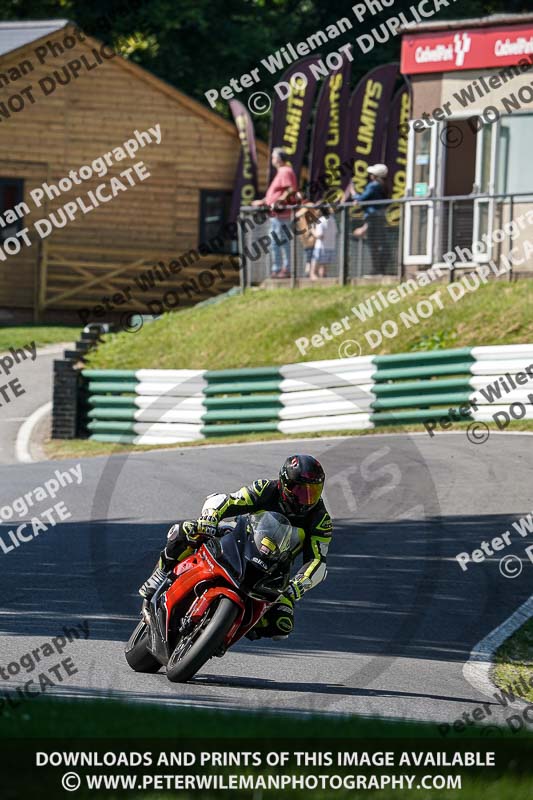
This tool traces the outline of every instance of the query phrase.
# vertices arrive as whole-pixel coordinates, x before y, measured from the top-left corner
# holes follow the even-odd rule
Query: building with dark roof
[[[232,123],[80,31],[68,20],[0,23],[0,307],[48,319],[83,318],[90,322],[134,310],[147,312],[189,305],[225,290],[238,281],[238,271],[227,264],[226,254],[236,247],[225,227],[240,149],[239,137]],[[258,155],[264,175],[267,146],[258,142]]]

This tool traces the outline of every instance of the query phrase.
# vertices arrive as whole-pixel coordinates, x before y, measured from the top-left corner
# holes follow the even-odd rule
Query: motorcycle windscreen
[[[274,512],[260,512],[250,516],[249,523],[252,533],[251,538],[260,558],[267,563],[279,560],[282,554],[289,551],[292,534],[292,527],[287,519],[282,514]]]
[[[287,588],[290,576],[290,557],[284,558],[279,552],[275,555],[269,552],[267,556],[264,551],[259,551],[252,534],[248,539],[245,548],[245,571],[241,581],[241,589],[252,597],[272,602]],[[264,535],[260,541],[264,541]]]

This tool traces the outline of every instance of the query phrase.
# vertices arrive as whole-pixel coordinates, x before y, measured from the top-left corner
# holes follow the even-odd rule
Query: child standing
[[[315,238],[315,242],[311,264],[310,279],[313,281],[326,276],[327,267],[335,263],[336,251],[337,227],[334,215],[333,215],[329,206],[323,206],[320,210],[321,214],[313,230]]]

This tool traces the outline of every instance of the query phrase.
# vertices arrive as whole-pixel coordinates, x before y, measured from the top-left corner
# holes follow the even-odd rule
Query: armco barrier
[[[523,404],[520,418],[533,419],[533,344],[479,347],[299,363],[278,367],[213,371],[203,370],[82,370],[88,397],[87,429],[92,440],[152,445],[193,441],[223,435],[272,431],[295,433],[367,429],[382,425],[403,424],[441,418],[453,407],[456,418],[488,421],[499,411],[508,411],[510,405]]]

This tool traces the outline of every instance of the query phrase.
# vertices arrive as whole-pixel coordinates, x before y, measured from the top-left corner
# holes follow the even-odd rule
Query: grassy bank
[[[498,650],[495,656],[495,663],[492,676],[495,683],[501,688],[505,689],[510,686],[514,687],[515,693],[533,704],[533,619],[531,619],[511,636]],[[524,683],[530,688],[525,688]]]
[[[455,303],[443,283],[421,288],[380,312],[375,309],[371,318],[362,323],[351,309],[368,300],[380,290],[387,295],[392,286],[316,287],[270,291],[253,290],[219,304],[165,315],[135,333],[112,334],[87,360],[92,368],[177,368],[210,369],[272,365],[339,357],[339,347],[342,341],[349,339],[359,343],[363,355],[368,355],[484,344],[507,344],[533,341],[533,282],[524,280],[515,283],[493,282],[473,292],[467,292]],[[399,315],[428,297],[439,290],[442,310],[436,300],[432,304],[434,310],[431,316],[416,323],[403,323]],[[398,334],[373,347],[376,338],[365,339],[369,329],[378,329],[385,320],[394,320],[398,325]],[[310,339],[325,326],[331,338],[318,347],[309,346],[303,355],[294,342],[299,339]],[[340,335],[334,335],[329,326],[346,319]],[[352,344],[351,355],[357,354]]]
[[[335,738],[368,737],[399,737],[442,738],[435,723],[393,722],[354,717],[325,718],[319,715],[306,717],[305,731],[302,731],[302,719],[298,716],[258,711],[254,713],[214,711],[183,706],[174,707],[140,703],[125,703],[109,699],[87,700],[59,700],[43,696],[37,700],[26,701],[18,708],[11,710],[5,707],[0,712],[0,739],[19,738],[129,738],[146,737],[163,738],[176,736],[176,726],[187,731],[187,737],[208,737],[224,739],[256,737],[277,739],[282,735],[287,738],[322,737],[326,727],[328,736]],[[151,724],[147,732],[147,719]]]
[[[485,344],[507,344],[533,341],[533,281],[520,281],[514,283],[494,282],[464,296],[454,303],[445,282],[421,288],[379,312],[372,302],[373,316],[362,323],[351,310],[369,302],[379,290],[387,295],[392,286],[316,287],[270,291],[253,290],[220,303],[165,315],[134,333],[111,334],[87,359],[89,367],[105,369],[173,368],[210,369],[272,365],[339,357],[339,347],[345,340],[351,340],[348,354],[357,354],[359,343],[362,354],[378,354]],[[106,455],[141,449],[134,446],[80,441],[48,441],[44,448],[48,458],[61,458]],[[426,300],[438,290],[443,309],[433,300],[434,314],[416,324],[402,323],[400,314],[415,308],[420,300]],[[300,438],[277,433],[254,436],[240,435],[193,443],[189,446]],[[399,326],[396,338],[383,338],[381,345],[373,348],[369,330],[378,329],[385,320],[395,320]],[[347,435],[371,435],[376,432],[398,432],[423,431],[423,425],[408,425],[365,431],[343,432]],[[306,338],[310,341],[324,327],[328,329],[329,340],[323,335],[322,347],[307,346],[304,356],[295,344],[296,340]],[[513,422],[513,430],[533,430],[533,424]],[[333,322],[341,326],[341,335],[334,335]],[[454,424],[453,429],[460,430],[464,425]]]

